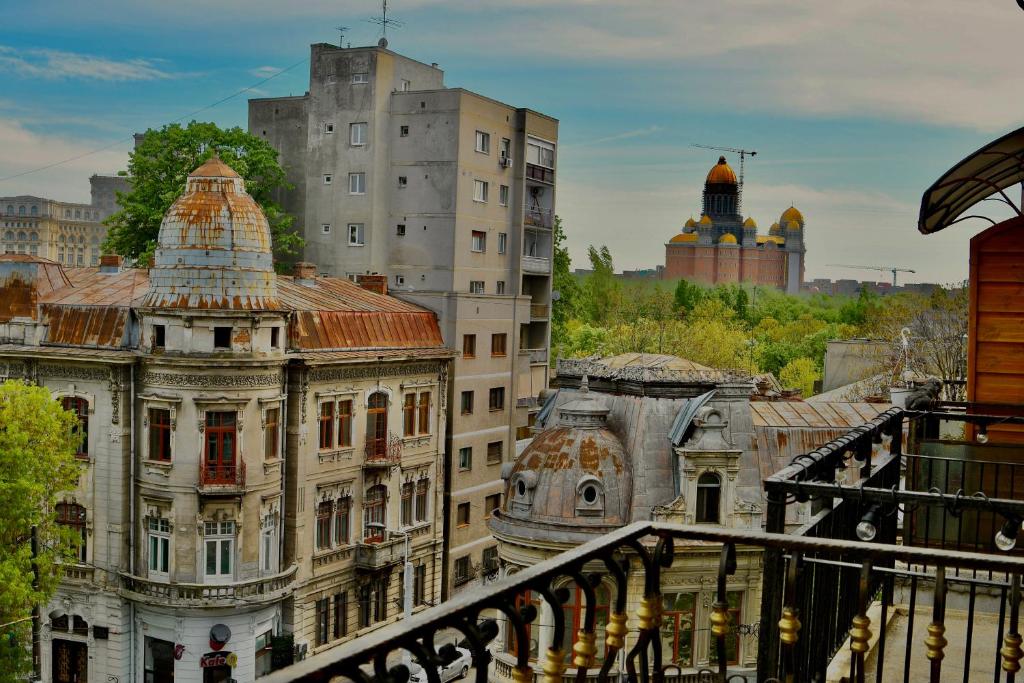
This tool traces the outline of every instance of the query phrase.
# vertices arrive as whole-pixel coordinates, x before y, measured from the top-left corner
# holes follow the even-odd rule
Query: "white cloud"
[[[261,66],[250,70],[250,74],[259,78],[269,78],[278,74],[283,70],[279,67],[271,66]]]
[[[34,194],[61,200],[88,202],[90,198],[88,177],[94,174],[112,174],[126,168],[132,140],[126,140],[114,147],[93,154],[89,153],[106,145],[102,142],[90,143],[51,135],[43,135],[30,131],[19,122],[9,119],[0,119],[0,166],[3,170],[0,176],[7,177],[66,160],[73,160],[42,171],[0,182],[0,195]]]
[[[47,49],[28,49],[18,50],[8,47],[0,46],[0,70],[11,72],[30,78],[59,79],[86,79],[106,81],[138,81],[161,80],[175,77],[175,75],[158,67],[154,61],[139,58],[119,61],[97,56]]]

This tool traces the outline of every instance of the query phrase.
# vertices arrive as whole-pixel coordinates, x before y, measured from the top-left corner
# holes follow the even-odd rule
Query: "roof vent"
[[[387,276],[375,273],[372,274],[368,273],[366,274],[358,274],[355,278],[358,285],[367,290],[378,294],[387,295]]]
[[[294,267],[294,276],[297,283],[307,286],[311,286],[315,284],[315,280],[317,273],[317,268],[316,264],[308,262],[297,262]]]

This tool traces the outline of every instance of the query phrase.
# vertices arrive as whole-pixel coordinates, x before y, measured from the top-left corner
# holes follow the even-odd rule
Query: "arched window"
[[[79,425],[78,424],[77,434],[81,439],[76,456],[82,458],[88,458],[88,429],[89,425],[88,410],[88,403],[85,398],[73,396],[67,396],[62,399],[62,405],[64,409],[73,413],[77,416]]]
[[[14,241],[14,232],[9,230],[4,233],[4,237],[5,241],[11,242]]]
[[[7,207],[6,213],[12,215],[14,214],[14,207],[12,204],[8,204]]]
[[[383,392],[375,392],[369,396],[367,414],[366,445],[366,454],[368,459],[387,458],[388,423],[387,425],[388,395]]]
[[[720,517],[721,480],[718,475],[710,472],[706,472],[697,479],[696,523],[720,523]]]
[[[31,215],[34,216],[38,216],[38,207],[34,204],[31,208]]]
[[[17,235],[17,239],[20,241],[26,241],[27,239],[27,233],[23,231],[19,231]]]
[[[19,205],[19,215],[25,215],[26,213],[26,207],[23,205]]]
[[[364,541],[370,543],[376,543],[384,540],[386,527],[386,504],[387,490],[385,485],[379,484],[366,489],[363,503],[364,509]]]
[[[58,503],[56,506],[56,518],[57,523],[68,528],[75,534],[76,538],[80,538],[80,543],[76,554],[79,560],[83,562],[86,560],[86,510],[83,506],[73,503]]]
[[[39,239],[38,233],[36,232],[31,232],[29,236],[30,241],[37,242]]]

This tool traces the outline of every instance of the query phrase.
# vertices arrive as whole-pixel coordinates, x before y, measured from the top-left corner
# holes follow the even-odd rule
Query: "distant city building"
[[[69,267],[97,266],[99,261],[100,245],[106,235],[106,228],[101,222],[106,216],[101,209],[90,204],[66,202],[34,196],[0,197],[0,241],[2,253],[21,254],[45,258]]]
[[[692,217],[687,220],[681,232],[672,237],[666,245],[664,279],[685,279],[703,284],[744,283],[775,287],[793,295],[800,291],[804,276],[806,250],[804,234],[805,224],[803,214],[793,206],[789,207],[771,227],[767,235],[757,235],[757,223],[751,218],[744,219],[740,212],[741,191],[736,175],[723,156],[709,172],[704,186],[701,218],[696,222]]]
[[[943,285],[932,283],[910,283],[894,286],[890,282],[861,281],[846,279],[832,280],[825,278],[817,278],[803,284],[803,292],[856,297],[863,291],[881,295],[900,293],[916,293],[928,296],[937,289],[942,289]]]
[[[441,599],[444,451],[451,357],[433,311],[372,291],[381,285],[371,278],[363,287],[344,278],[319,277],[314,266],[299,263],[292,278],[274,274],[268,221],[235,172],[214,157],[189,175],[186,189],[164,216],[152,269],[122,269],[119,256],[104,256],[99,268],[68,268],[33,254],[0,254],[0,369],[5,377],[36,382],[78,415],[84,440],[78,453],[82,471],[78,487],[61,495],[56,519],[82,538],[76,562],[64,565],[59,590],[41,614],[42,681],[253,681],[280,664],[336,645],[401,617],[403,596],[418,610]],[[409,591],[403,591],[403,561],[413,565]]]
[[[537,396],[548,384],[553,220],[555,206],[558,121],[528,109],[514,107],[463,89],[445,87],[442,70],[379,46],[347,48],[326,44],[311,45],[309,89],[306,95],[249,100],[249,131],[274,146],[293,189],[278,196],[306,241],[305,260],[315,263],[319,272],[341,278],[379,272],[396,295],[437,312],[446,344],[462,352],[455,362],[449,405],[450,507],[445,536],[449,559],[446,592],[476,583],[491,541],[485,523],[501,492],[500,468],[515,452],[515,437],[525,437],[537,408]]]

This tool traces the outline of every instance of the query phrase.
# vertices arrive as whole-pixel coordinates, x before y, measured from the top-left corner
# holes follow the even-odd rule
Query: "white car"
[[[467,674],[472,664],[472,655],[470,651],[462,647],[455,647],[458,656],[449,665],[438,668],[438,673],[441,683],[446,683],[451,680],[464,678]],[[410,674],[409,683],[430,683],[426,673],[421,666],[414,662],[410,666]]]

